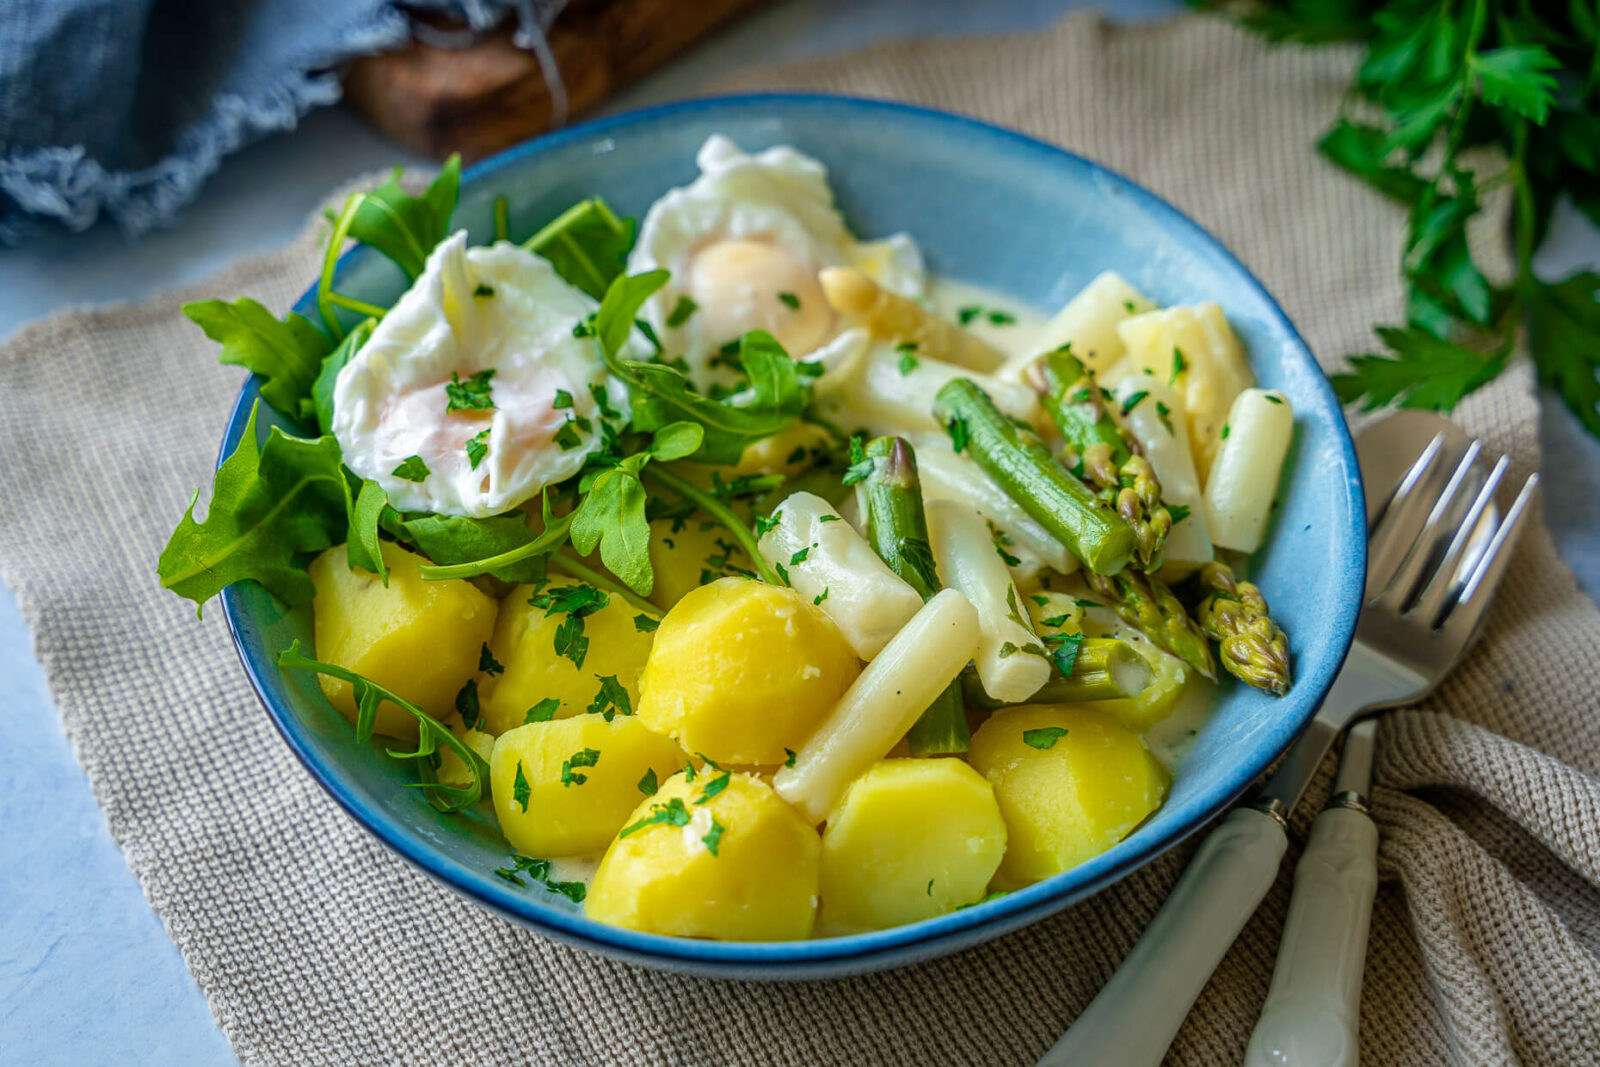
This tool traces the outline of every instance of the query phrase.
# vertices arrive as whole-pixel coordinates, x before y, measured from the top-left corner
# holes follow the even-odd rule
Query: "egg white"
[[[807,359],[836,339],[846,327],[828,305],[815,276],[823,267],[848,265],[862,269],[882,285],[915,299],[923,294],[923,260],[915,243],[904,233],[875,242],[860,242],[850,233],[836,207],[823,164],[787,145],[748,155],[724,135],[712,135],[697,153],[698,179],[663,195],[648,211],[628,263],[629,273],[665,268],[672,279],[646,303],[640,314],[659,334],[669,352],[686,360],[691,378],[702,388],[736,376],[714,360],[722,346],[754,328],[773,334],[796,359]],[[698,307],[675,327],[667,324],[685,296]]]
[[[600,440],[594,431],[578,433],[579,446],[564,450],[553,438],[568,420],[596,418],[598,405],[590,386],[604,386],[610,405],[625,410],[624,387],[608,377],[593,340],[574,337],[574,326],[596,309],[595,300],[565,282],[543,258],[507,241],[468,249],[464,230],[441,242],[429,256],[422,274],[377,325],[369,339],[337,376],[332,431],[352,472],[381,485],[395,508],[471,517],[493,516],[525,502],[545,487],[575,475]],[[491,411],[449,411],[446,390],[454,372],[462,381],[491,368]],[[420,456],[430,472],[420,483],[397,477],[394,470],[411,456]],[[467,442],[486,428],[488,449],[474,470],[466,451]],[[555,409],[558,390],[572,396],[572,408]]]

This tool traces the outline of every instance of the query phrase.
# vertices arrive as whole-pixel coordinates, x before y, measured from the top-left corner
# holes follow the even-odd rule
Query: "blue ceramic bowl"
[[[598,194],[620,211],[640,217],[659,194],[694,177],[694,151],[711,133],[726,133],[747,150],[790,143],[826,163],[844,215],[861,236],[912,232],[936,272],[1005,292],[1039,309],[1054,310],[1099,272],[1114,268],[1161,305],[1218,300],[1247,347],[1259,382],[1291,397],[1299,424],[1276,524],[1255,574],[1292,639],[1297,677],[1290,694],[1278,700],[1241,686],[1230,687],[1183,761],[1165,807],[1121,843],[1069,872],[989,902],[917,924],[856,936],[788,943],[722,943],[639,934],[593,922],[555,893],[509,885],[492,874],[510,852],[490,815],[442,816],[404,784],[415,772],[372,745],[355,744],[348,722],[326,702],[311,674],[279,671],[274,656],[296,638],[311,647],[310,609],[287,611],[252,582],[225,591],[222,605],[245,668],[269,714],[306,767],[354,818],[406,859],[464,896],[548,936],[614,957],[679,972],[752,979],[822,978],[908,964],[977,944],[1027,925],[1102,889],[1189,835],[1234,801],[1287,746],[1312,715],[1345,657],[1357,615],[1366,557],[1363,497],[1355,455],[1338,403],[1302,339],[1269,294],[1219,242],[1174,208],[1130,181],[1088,160],[1016,133],[950,114],[883,102],[823,96],[762,95],[700,100],[626,114],[559,131],[485,161],[465,173],[457,219],[478,243],[490,239],[493,198],[509,198],[513,234],[529,233],[580,198]],[[340,291],[386,306],[404,289],[404,277],[377,253],[358,248],[342,259]],[[240,391],[222,447],[223,456],[235,448],[258,392],[253,382]],[[315,320],[310,290],[297,309]]]

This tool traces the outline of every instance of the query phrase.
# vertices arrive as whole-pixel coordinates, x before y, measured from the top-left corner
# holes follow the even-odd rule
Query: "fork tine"
[[[1451,594],[1464,584],[1457,581],[1457,571],[1460,560],[1468,544],[1472,541],[1478,526],[1509,466],[1509,456],[1502,455],[1496,463],[1458,526],[1445,553],[1425,586],[1417,597],[1411,612],[1430,626],[1438,621]]]
[[[1433,501],[1422,527],[1411,539],[1405,556],[1384,590],[1373,602],[1397,614],[1404,613],[1417,589],[1426,576],[1424,572],[1434,554],[1434,546],[1443,537],[1446,518],[1453,509],[1482,451],[1481,441],[1473,440],[1451,473],[1445,487]]]
[[[1370,552],[1366,582],[1366,596],[1369,601],[1385,589],[1401,564],[1433,502],[1433,495],[1420,493],[1418,488],[1434,474],[1447,437],[1442,432],[1435,436],[1406,473],[1372,526],[1369,538]]]
[[[1535,472],[1529,476],[1505,516],[1454,605],[1438,628],[1442,635],[1459,642],[1460,651],[1464,651],[1481,622],[1513,554],[1512,550],[1533,509],[1540,482],[1539,474]]]

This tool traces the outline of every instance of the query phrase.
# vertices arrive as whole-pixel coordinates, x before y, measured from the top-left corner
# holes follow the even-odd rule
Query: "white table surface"
[[[0,587],[0,707],[5,708],[10,744],[0,777],[0,926],[0,1064],[229,1064],[236,1062],[181,960],[127,869],[70,751],[13,596]],[[130,245],[112,230],[46,240],[0,254],[0,338],[42,315],[74,305],[132,300],[205,278],[238,257],[275,248],[287,241],[334,186],[382,166],[422,162],[384,141],[350,114],[334,109],[313,114],[293,133],[273,137],[229,159],[176,226]],[[1095,5],[1126,19],[1160,17],[1182,9],[1175,0],[1087,3],[1083,0],[1012,0],[980,4],[959,0],[786,0],[763,9],[622,95],[613,110],[671,99],[746,64],[837,52],[895,36],[1022,31],[1047,24],[1069,8]],[[1592,591],[1600,588],[1600,448],[1558,404],[1547,403],[1543,431],[1550,490],[1544,506],[1563,553]],[[1541,260],[1553,270],[1600,260],[1600,236],[1564,216]]]

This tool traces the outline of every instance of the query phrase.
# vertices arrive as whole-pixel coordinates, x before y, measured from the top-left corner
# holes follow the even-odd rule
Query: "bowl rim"
[[[298,715],[270,699],[266,672],[281,673],[271,656],[258,662],[247,650],[246,630],[252,629],[237,585],[220,593],[225,623],[249,682],[279,733],[312,777],[356,821],[413,866],[484,907],[562,941],[641,964],[712,975],[769,978],[799,978],[908,963],[965,947],[1026,925],[1100,891],[1195,834],[1232,805],[1289,746],[1314,715],[1348,653],[1361,601],[1359,580],[1336,610],[1334,647],[1339,651],[1297,679],[1296,690],[1313,693],[1298,721],[1277,723],[1259,766],[1233,765],[1202,795],[1210,798],[1202,813],[1176,834],[1099,864],[1106,852],[1069,871],[981,904],[899,927],[827,938],[777,942],[722,942],[644,933],[611,926],[553,906],[481,872],[450,860],[409,835],[398,818],[379,810],[341,780],[336,761],[325,765],[303,735]],[[1346,537],[1347,557],[1336,562],[1352,573],[1364,573],[1367,551],[1364,496],[1353,440],[1336,397],[1302,336],[1268,289],[1223,242],[1163,198],[1102,163],[1018,131],[953,112],[898,101],[825,93],[771,92],[711,96],[661,104],[585,121],[523,142],[464,169],[462,191],[521,161],[573,141],[679,116],[759,108],[825,108],[941,126],[948,131],[999,139],[1040,158],[1080,166],[1118,192],[1134,199],[1168,231],[1180,231],[1221,258],[1256,290],[1271,326],[1289,341],[1281,358],[1302,360],[1318,371],[1311,385],[1332,413],[1349,513],[1356,521]],[[252,376],[238,394],[219,449],[218,466],[236,448],[260,391]],[[340,256],[336,277],[354,256],[369,254],[358,246]],[[314,290],[314,282],[295,304],[301,307]]]

